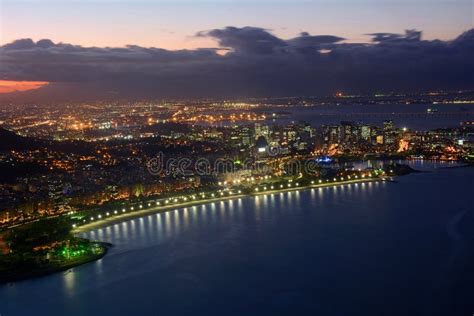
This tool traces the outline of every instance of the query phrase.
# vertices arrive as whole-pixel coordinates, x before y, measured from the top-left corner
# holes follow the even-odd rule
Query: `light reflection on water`
[[[371,182],[263,195],[253,198],[241,198],[154,214],[105,227],[86,233],[84,237],[111,242],[115,245],[104,259],[61,273],[0,288],[0,311],[6,315],[33,315],[36,309],[48,310],[48,315],[78,315],[95,314],[112,315],[149,314],[156,310],[165,315],[179,315],[198,310],[207,315],[279,314],[366,315],[380,315],[380,310],[374,310],[373,299],[384,303],[386,315],[400,315],[410,307],[413,314],[442,315],[437,309],[448,300],[446,293],[432,290],[438,281],[453,278],[452,274],[446,275],[446,261],[451,252],[451,243],[446,233],[446,225],[460,210],[472,208],[474,198],[470,192],[472,169],[441,170],[398,178],[397,182]],[[27,296],[31,304],[21,304]],[[420,292],[429,299],[420,300]],[[441,188],[440,183],[449,184]],[[218,305],[208,303],[220,301]]]
[[[375,187],[387,185],[385,183],[373,182],[348,184],[331,187],[313,188],[308,190],[292,191],[259,195],[252,198],[241,198],[210,203],[208,204],[177,209],[130,220],[94,230],[83,234],[84,237],[99,240],[124,243],[136,240],[145,240],[147,244],[161,243],[186,231],[196,229],[205,229],[207,225],[214,223],[228,224],[242,220],[244,214],[248,213],[249,202],[252,202],[252,212],[256,221],[266,221],[282,212],[290,212],[300,204],[302,195],[309,196],[309,200],[304,202],[312,209],[321,207],[329,201],[336,203],[341,200],[351,199],[355,196],[365,199]]]
[[[66,273],[62,279],[64,280],[64,284],[65,292],[68,296],[72,298],[74,296],[75,292],[75,281],[76,275],[73,273]]]
[[[416,170],[430,170],[442,168],[461,166],[465,164],[463,163],[452,161],[440,161],[422,160],[389,160],[385,161],[375,160],[359,161],[350,163],[355,169],[359,169],[372,168],[376,169],[381,167],[385,164],[392,162],[406,164]]]

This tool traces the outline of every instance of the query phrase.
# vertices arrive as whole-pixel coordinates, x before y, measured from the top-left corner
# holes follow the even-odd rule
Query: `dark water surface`
[[[294,107],[284,110],[290,114],[276,120],[276,123],[283,123],[287,124],[293,121],[305,121],[315,126],[319,126],[323,124],[338,124],[342,121],[353,121],[365,124],[372,124],[377,126],[381,126],[384,120],[393,120],[397,127],[404,127],[415,130],[427,130],[443,127],[459,127],[461,122],[465,121],[474,120],[474,104],[410,104],[398,104],[397,103],[380,105],[364,104],[325,105],[321,105],[310,107]],[[435,111],[429,114],[428,110]]]
[[[86,237],[107,241],[115,245],[107,256],[100,261],[75,268],[70,273],[62,273],[0,287],[0,312],[2,316],[21,315],[295,315],[472,315],[474,311],[474,168],[437,168],[429,172],[401,177],[394,183],[378,183],[358,184],[232,200],[143,217],[86,233]]]

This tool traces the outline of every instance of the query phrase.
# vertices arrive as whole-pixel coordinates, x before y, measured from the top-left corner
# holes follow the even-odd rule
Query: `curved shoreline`
[[[366,178],[362,179],[356,179],[337,182],[314,184],[299,187],[295,187],[271,190],[246,194],[237,194],[230,196],[210,198],[211,199],[200,200],[187,202],[166,206],[158,206],[147,209],[105,218],[89,224],[82,225],[72,230],[72,233],[78,234],[119,223],[132,219],[154,214],[167,212],[192,206],[196,206],[223,201],[248,197],[253,197],[261,195],[272,194],[317,188],[327,187],[331,187],[348,184],[388,181],[380,178]]]

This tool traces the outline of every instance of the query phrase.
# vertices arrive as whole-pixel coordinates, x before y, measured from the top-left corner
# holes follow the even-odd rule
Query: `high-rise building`
[[[394,144],[396,141],[396,133],[394,125],[392,120],[388,120],[383,122],[383,132],[384,144]]]
[[[271,131],[269,126],[267,125],[263,125],[259,123],[255,123],[254,132],[255,139],[257,139],[261,136],[265,137],[266,140],[269,141],[271,140]]]
[[[363,125],[360,127],[361,133],[361,138],[365,141],[370,141],[371,137],[371,126],[367,125]]]
[[[242,146],[246,146],[247,147],[253,144],[253,139],[251,131],[249,127],[242,127],[240,131],[240,139]]]
[[[255,123],[254,128],[254,134],[256,140],[259,136],[262,136],[261,124],[259,123]]]
[[[332,125],[334,126],[322,126],[322,130],[321,132],[323,141],[326,145],[337,144],[339,143],[340,137],[340,126]]]
[[[342,123],[341,121],[341,133],[342,131],[341,138],[342,142],[347,144],[349,143],[353,143],[357,142],[359,137],[358,138],[359,132],[357,126],[354,122],[347,121],[343,121]]]

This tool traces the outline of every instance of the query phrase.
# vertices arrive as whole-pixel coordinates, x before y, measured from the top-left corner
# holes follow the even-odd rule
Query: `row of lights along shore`
[[[163,201],[156,201],[154,206],[164,206],[180,202],[180,200],[183,202],[191,202],[196,200],[200,196],[202,200],[206,198],[206,193],[198,193],[188,197],[184,196],[185,197],[170,198]],[[262,188],[255,188],[254,192],[260,192],[261,189],[265,191],[270,190],[275,190],[275,185],[265,186]],[[232,191],[224,191],[220,190],[217,192],[220,197],[224,197],[226,192],[230,197],[235,193]],[[318,180],[318,184],[337,182],[339,180],[336,178],[324,180]],[[120,213],[117,209],[111,213],[109,212],[105,212],[105,217],[108,217],[120,214]],[[340,181],[348,180],[359,179],[359,176],[355,175],[353,178],[350,176],[340,178]],[[293,186],[293,180],[288,180],[286,187],[291,189]],[[208,198],[216,198],[216,193],[211,193]],[[284,189],[286,185],[280,184],[278,189]],[[104,217],[101,215],[97,215],[97,220],[101,220]],[[153,203],[150,202],[146,204],[148,207],[152,207]],[[299,182],[294,183],[295,188],[300,186]],[[126,208],[123,208],[121,212],[122,214],[127,212]],[[90,217],[90,223],[96,220],[94,217]],[[130,211],[135,211],[135,207],[131,206]],[[313,179],[310,185],[315,185],[316,183]],[[242,194],[242,190],[238,190],[236,194]],[[143,209],[143,204],[139,205],[139,209]],[[72,227],[76,228],[78,224],[73,224]],[[83,223],[87,223],[87,220],[83,218]],[[360,177],[365,179],[365,173]]]
[[[198,194],[192,195],[188,197],[184,197],[170,198],[163,201],[156,201],[154,206],[165,206],[180,202],[191,202],[197,200],[200,195],[201,199],[206,199],[206,193],[200,193]],[[122,214],[127,212],[127,208],[123,208],[120,213],[118,210],[113,211],[113,213],[107,212],[105,213],[105,217]],[[93,217],[89,217],[90,223],[96,220],[100,220],[104,217],[102,215],[98,215],[97,218]],[[225,194],[225,192],[221,191],[217,191],[222,198]],[[233,191],[227,191],[228,196],[231,196],[235,194]],[[211,193],[208,198],[215,198],[217,194]],[[153,203],[148,202],[147,205],[148,207],[152,207]],[[131,206],[129,211],[135,211],[135,207]],[[238,190],[236,194],[242,194],[242,190]],[[138,208],[143,210],[143,203]],[[77,224],[73,224],[72,227],[75,228],[77,227]],[[86,223],[88,221],[85,219],[83,219],[83,223]]]

